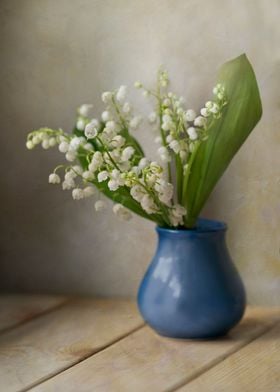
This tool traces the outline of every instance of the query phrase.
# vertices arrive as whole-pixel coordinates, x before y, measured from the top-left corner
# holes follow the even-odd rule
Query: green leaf
[[[209,129],[209,136],[207,140],[200,145],[192,164],[186,186],[183,191],[183,203],[188,212],[185,222],[186,227],[192,227],[194,226],[200,212],[217,182],[224,172],[232,159],[262,116],[262,108],[260,96],[256,79],[253,69],[245,54],[242,55],[224,64],[220,70],[217,83],[221,83],[225,88],[226,95],[228,102],[224,109],[221,117],[213,122]]]

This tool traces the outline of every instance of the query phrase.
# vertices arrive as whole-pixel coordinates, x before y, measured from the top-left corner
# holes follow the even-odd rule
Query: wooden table
[[[91,392],[99,391],[110,392],[143,392],[169,391],[192,392],[229,392],[233,391],[248,392],[280,392],[280,308],[249,308],[242,322],[226,337],[219,340],[205,341],[180,341],[160,337],[144,324],[133,302],[121,300],[89,299],[75,299],[50,296],[29,296],[1,295],[0,303],[0,392],[16,391]]]

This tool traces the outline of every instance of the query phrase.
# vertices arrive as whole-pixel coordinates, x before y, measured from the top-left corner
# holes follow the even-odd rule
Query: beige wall
[[[280,107],[280,26],[280,5],[278,0],[143,0],[139,1],[117,0],[2,0],[0,26],[1,54],[0,83],[1,87],[0,178],[1,183],[0,286],[2,290],[13,290],[92,293],[111,295],[134,295],[141,277],[154,251],[155,241],[153,225],[136,217],[131,223],[119,223],[110,211],[96,215],[91,201],[73,202],[69,193],[63,192],[47,184],[47,176],[58,161],[58,152],[25,151],[25,137],[28,130],[46,125],[71,129],[76,105],[85,102],[94,102],[97,110],[101,109],[98,99],[102,91],[125,83],[131,85],[136,78],[151,84],[158,65],[162,63],[168,68],[173,79],[173,89],[184,95],[189,105],[198,108],[208,96],[219,64],[245,51],[254,66],[260,86],[264,109],[263,119],[234,160],[213,194],[206,209],[206,215],[227,221],[229,225],[228,242],[233,257],[242,274],[248,289],[250,302],[280,304],[280,259],[279,255],[280,189],[279,165],[280,141],[279,123]],[[155,150],[150,145],[152,135],[144,129],[137,134],[149,155]],[[143,113],[147,107],[142,103]]]

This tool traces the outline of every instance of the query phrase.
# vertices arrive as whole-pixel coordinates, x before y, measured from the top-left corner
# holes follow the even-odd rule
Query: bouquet
[[[144,123],[158,133],[154,141],[159,144],[158,156],[154,158],[147,157],[136,138],[136,131],[144,119],[135,112],[127,97],[127,87],[123,85],[116,90],[104,92],[102,98],[104,109],[100,118],[92,115],[93,104],[83,104],[78,108],[76,124],[72,133],[67,133],[60,129],[41,128],[28,134],[26,145],[29,150],[40,144],[45,149],[58,146],[59,151],[65,155],[66,162],[57,166],[49,176],[49,182],[53,184],[62,184],[62,190],[71,190],[73,198],[77,200],[89,197],[95,197],[95,209],[100,212],[106,205],[103,195],[114,201],[113,210],[116,215],[125,220],[130,220],[132,212],[152,221],[160,226],[181,229],[191,229],[195,227],[197,219],[213,188],[238,150],[261,117],[262,109],[257,83],[253,70],[245,54],[222,65],[212,96],[198,112],[187,107],[183,98],[170,91],[168,73],[161,67],[158,72],[156,86],[150,89],[139,82],[134,83],[136,88],[142,90],[144,96],[152,101],[154,108]]]

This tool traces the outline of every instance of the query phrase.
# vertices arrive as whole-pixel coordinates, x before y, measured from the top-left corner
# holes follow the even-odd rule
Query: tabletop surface
[[[218,340],[201,341],[177,340],[160,337],[143,322],[134,302],[122,300],[75,298],[35,295],[1,295],[0,300],[0,392],[26,391],[81,392],[89,391],[120,392],[157,392],[173,391],[186,392],[257,392],[280,392],[280,308],[248,308],[242,322],[225,337]]]

